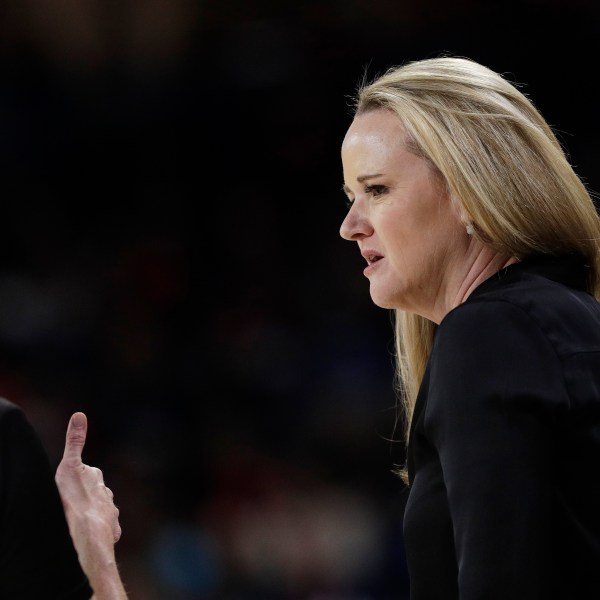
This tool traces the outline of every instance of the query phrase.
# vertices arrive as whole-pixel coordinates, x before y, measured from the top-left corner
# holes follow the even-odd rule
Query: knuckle
[[[85,435],[79,432],[75,431],[69,434],[69,444],[80,447],[78,446],[84,446],[86,439]]]

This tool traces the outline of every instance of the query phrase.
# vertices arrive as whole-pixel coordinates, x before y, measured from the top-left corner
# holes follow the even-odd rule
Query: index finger
[[[86,439],[87,433],[87,418],[85,414],[81,412],[76,412],[70,418],[67,430],[63,458],[68,459],[73,459],[81,461],[82,454]]]

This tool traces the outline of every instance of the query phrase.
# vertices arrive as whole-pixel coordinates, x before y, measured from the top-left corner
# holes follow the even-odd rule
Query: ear
[[[471,216],[467,212],[461,202],[455,194],[449,191],[450,201],[460,221],[465,228],[466,232],[469,236],[475,235],[474,234],[477,229]]]

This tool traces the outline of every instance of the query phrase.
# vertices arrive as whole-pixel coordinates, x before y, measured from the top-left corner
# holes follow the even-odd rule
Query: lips
[[[385,257],[377,251],[373,249],[365,249],[360,252],[363,257],[367,262],[367,266],[362,273],[366,276],[368,276],[375,270],[376,266],[375,265]]]
[[[377,262],[383,258],[381,254],[375,250],[371,249],[366,249],[361,252],[361,254],[367,262],[369,266]]]

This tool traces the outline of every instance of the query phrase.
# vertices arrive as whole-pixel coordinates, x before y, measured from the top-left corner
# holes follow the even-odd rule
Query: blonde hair
[[[588,291],[600,299],[600,219],[589,192],[572,167],[551,128],[530,100],[503,76],[470,59],[446,56],[418,61],[391,68],[372,82],[360,84],[355,100],[355,115],[382,108],[393,111],[404,124],[410,150],[425,158],[442,178],[481,240],[508,256],[522,258],[532,255],[580,255],[589,267]],[[405,440],[408,440],[415,400],[432,346],[436,325],[421,316],[399,310],[395,310],[396,370],[397,383],[404,410]],[[400,475],[406,480],[406,471]]]

